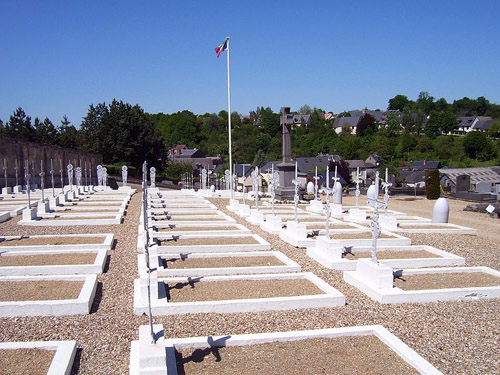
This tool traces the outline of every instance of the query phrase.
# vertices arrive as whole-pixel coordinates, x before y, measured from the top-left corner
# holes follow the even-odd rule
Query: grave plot
[[[177,374],[204,373],[209,374],[273,374],[278,372],[284,374],[340,374],[344,373],[369,374],[416,374],[437,375],[441,373],[427,361],[384,327],[379,325],[321,329],[315,330],[217,336],[164,339],[162,325],[154,325],[153,330],[160,333],[156,344],[152,344],[149,338],[150,326],[141,326],[139,330],[139,340],[131,343],[130,374],[134,375],[156,370],[160,373]]]
[[[213,236],[209,237],[202,234],[195,235],[175,236],[172,238],[159,238],[153,237],[152,239],[158,246],[158,254],[173,253],[215,252],[267,250],[270,250],[270,244],[261,237],[255,234],[237,234]]]
[[[22,219],[17,223],[21,225],[38,226],[63,226],[86,225],[117,225],[121,224],[123,215],[121,214],[107,213],[95,213],[63,214],[39,214],[39,217],[33,220]]]
[[[31,342],[4,342],[0,343],[0,368],[3,373],[12,375],[31,374],[64,375],[70,375],[76,353],[76,341],[33,341]]]
[[[345,304],[345,296],[337,290],[311,273],[294,273],[272,274],[217,276],[208,276],[181,278],[156,278],[156,272],[152,272],[151,277],[151,298],[152,314],[157,315],[164,315],[194,313],[206,313],[210,312],[225,313],[251,312],[262,311],[341,306]],[[139,315],[147,311],[147,274],[143,273],[135,280],[134,289],[134,313]]]
[[[125,212],[126,206],[124,205],[115,206],[101,205],[82,205],[78,204],[56,206],[51,208],[56,214],[73,213],[105,213],[122,214]]]
[[[353,208],[349,209],[349,214],[343,217],[343,221],[354,222],[360,224],[365,224],[369,225],[371,221],[374,212],[372,207],[365,206],[369,208]],[[407,216],[407,213],[391,210],[387,210],[387,214],[381,210],[379,212],[381,218],[386,216],[392,218],[397,218],[398,220]]]
[[[487,267],[461,267],[406,269],[395,271],[391,267],[381,264],[377,265],[370,260],[362,259],[357,262],[356,271],[346,271],[343,275],[345,281],[359,289],[373,299],[381,303],[392,303],[427,302],[457,300],[475,300],[500,297],[500,272]]]
[[[0,211],[0,223],[6,221],[11,218],[10,212],[8,212]]]
[[[159,223],[155,223],[151,228],[151,236],[156,236],[160,239],[163,235],[167,237],[174,235],[181,234],[198,234],[202,233],[207,236],[216,236],[228,234],[251,234],[250,230],[241,224],[233,223],[216,222],[212,223],[201,222],[197,224],[189,224],[181,223],[177,224]]]
[[[372,233],[368,229],[357,228],[353,229],[334,229],[329,231],[330,237],[334,240],[338,240],[341,247],[364,246],[370,246],[372,239]],[[282,229],[279,234],[280,238],[286,242],[296,247],[313,247],[315,240],[313,234],[309,233],[304,222],[300,223],[296,223],[288,220],[286,229]],[[377,241],[380,246],[404,246],[411,245],[411,239],[388,231],[382,231]]]
[[[222,275],[245,274],[277,273],[300,272],[302,267],[280,252],[272,251],[249,252],[207,253],[183,254],[163,254],[158,256],[153,246],[150,252],[150,268],[157,269],[159,277],[174,276],[201,276]],[[145,261],[143,255],[138,255],[138,260],[139,270],[146,269]]]
[[[61,252],[37,250],[38,251],[21,251],[17,250],[0,252],[0,276],[16,276],[39,275],[67,275],[98,274],[102,273],[104,268],[107,257],[107,249],[91,250],[78,250]]]
[[[465,264],[464,258],[436,248],[429,246],[420,245],[416,246],[411,245],[409,246],[384,246],[377,249],[377,257],[380,263],[395,268],[413,268],[443,266],[452,266]],[[318,246],[307,248],[307,255],[309,256],[327,268],[339,270],[355,270],[358,259],[362,259],[371,258],[371,248],[367,247],[356,247],[344,248],[339,243],[336,249]]]
[[[168,205],[166,208],[150,208],[147,210],[153,214],[153,215],[157,214],[162,215],[212,215],[216,214],[217,209],[209,208],[205,207],[195,208],[173,208]]]
[[[35,251],[39,250],[46,251],[58,251],[56,252],[68,251],[94,249],[101,249],[110,250],[113,244],[114,234],[110,233],[100,233],[98,234],[74,234],[52,235],[34,235],[12,236],[0,236],[0,251]]]
[[[97,275],[86,275],[36,276],[15,276],[0,277],[0,317],[28,316],[53,316],[89,314],[97,287]]]
[[[152,221],[157,222],[169,222],[173,223],[180,222],[209,222],[216,221],[231,222],[235,222],[235,220],[229,216],[219,211],[218,211],[216,215],[151,215],[150,217]]]
[[[457,234],[476,235],[478,230],[471,228],[467,227],[449,223],[433,223],[429,221],[398,220],[394,225],[386,228],[392,232],[399,233],[415,233],[438,234],[436,233],[445,234]],[[381,220],[382,227],[384,227],[383,221]]]

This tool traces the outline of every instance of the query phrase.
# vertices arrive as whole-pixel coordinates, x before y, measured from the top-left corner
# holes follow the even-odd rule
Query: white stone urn
[[[434,205],[432,215],[432,222],[435,223],[448,223],[449,215],[449,205],[447,199],[444,197],[440,197],[436,202]]]

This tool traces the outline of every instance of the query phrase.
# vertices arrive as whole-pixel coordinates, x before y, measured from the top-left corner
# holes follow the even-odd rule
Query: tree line
[[[333,118],[326,120],[323,109],[304,105],[295,112],[310,115],[310,122],[293,127],[291,133],[293,157],[315,156],[319,154],[339,154],[346,160],[365,159],[372,153],[377,153],[391,170],[415,160],[439,160],[445,165],[460,167],[499,164],[500,146],[500,122],[494,122],[490,128],[490,134],[471,132],[464,137],[442,135],[457,126],[457,116],[490,116],[496,119],[500,118],[500,105],[491,103],[483,97],[475,99],[465,98],[448,103],[443,97],[437,100],[423,91],[414,102],[402,94],[388,100],[388,109],[394,111],[387,116],[382,127],[369,113],[364,115],[358,125],[356,134],[351,134],[350,129],[345,129],[338,135],[333,129]],[[168,167],[167,150],[177,144],[185,144],[190,148],[198,148],[207,155],[228,159],[228,111],[197,115],[187,110],[169,114],[160,113],[152,114],[146,113],[140,106],[114,100],[110,103],[90,104],[87,114],[77,129],[65,116],[57,127],[47,117],[42,121],[36,117],[34,121],[19,107],[4,124],[0,119],[0,135],[103,154],[104,164],[126,163],[139,169],[145,159],[160,172]],[[261,166],[268,161],[280,160],[282,140],[279,114],[268,107],[259,106],[244,117],[236,112],[231,113],[233,159],[235,163],[250,163]],[[347,111],[337,116],[350,116]]]

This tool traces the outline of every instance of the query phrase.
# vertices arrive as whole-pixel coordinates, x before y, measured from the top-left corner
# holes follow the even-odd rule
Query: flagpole
[[[228,130],[229,152],[229,164],[230,176],[234,175],[233,174],[232,167],[232,152],[231,129],[231,106],[230,83],[230,50],[229,45],[230,37],[228,36],[226,37],[227,45],[227,73],[228,95]],[[230,184],[231,198],[234,198],[233,185],[232,177],[230,180]]]

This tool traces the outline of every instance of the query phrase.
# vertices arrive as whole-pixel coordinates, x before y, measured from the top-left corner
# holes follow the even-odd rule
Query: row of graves
[[[276,235],[282,240],[296,247],[305,248],[308,255],[326,268],[344,271],[344,280],[353,285],[376,301],[383,303],[427,302],[451,300],[473,300],[481,298],[496,298],[500,296],[500,272],[487,267],[455,267],[465,265],[464,258],[431,246],[411,244],[411,239],[403,235],[407,233],[420,233],[461,234],[476,235],[476,229],[448,223],[449,207],[446,198],[439,198],[434,205],[431,219],[410,215],[389,209],[389,193],[388,170],[382,184],[383,198],[379,198],[380,179],[377,171],[375,183],[368,188],[366,205],[360,205],[359,177],[356,181],[356,204],[352,206],[342,205],[342,189],[335,169],[332,186],[329,186],[330,174],[327,168],[327,185],[324,189],[324,203],[319,195],[317,185],[308,187],[316,196],[309,204],[300,204],[298,193],[298,178],[294,180],[296,191],[293,204],[274,204],[274,193],[279,182],[278,175],[272,177],[270,185],[270,201],[258,206],[258,194],[254,194],[254,208],[233,199],[227,208],[264,230]]]
[[[97,276],[104,271],[108,253],[113,247],[114,233],[82,233],[75,227],[74,234],[57,234],[5,236],[0,234],[0,317],[85,315],[90,313],[98,285]],[[123,186],[118,190],[111,190],[106,183],[107,175],[104,167],[97,166],[97,185],[91,185],[90,178],[82,180],[81,170],[69,164],[67,168],[68,183],[64,185],[62,170],[56,187],[55,171],[51,168],[51,188],[44,187],[43,171],[40,175],[40,185],[35,184],[30,173],[25,173],[25,184],[2,189],[0,205],[12,218],[21,213],[23,217],[17,222],[21,234],[26,226],[71,226],[120,224],[129,201],[135,190],[128,187],[125,172]],[[15,371],[20,371],[21,362],[31,367],[30,361],[18,361],[20,357],[36,357],[39,365],[50,374],[70,374],[77,349],[77,340],[65,341],[1,342],[0,354],[3,358],[2,363],[15,363]]]
[[[440,374],[438,370],[383,326],[377,325],[281,332],[235,335],[177,338],[165,337],[162,325],[153,324],[154,316],[195,313],[235,313],[332,307],[341,309],[346,303],[346,296],[311,272],[302,272],[301,266],[282,253],[271,248],[270,244],[205,199],[207,192],[187,188],[176,192],[150,189],[143,183],[143,210],[138,230],[138,277],[135,281],[134,313],[149,315],[150,325],[139,327],[139,340],[131,342],[130,374],[171,374],[184,373],[183,358],[193,356],[197,353],[216,353],[223,346],[234,373],[243,373],[243,366],[250,366],[246,373],[272,373],[281,357],[288,358],[288,353],[308,347],[311,373],[315,373],[314,366],[325,361],[323,348],[328,348],[329,356],[339,346],[345,348],[346,342],[364,346],[378,356],[376,361],[385,372]],[[228,210],[285,241],[297,247],[303,247],[312,258],[330,268],[352,270],[371,287],[387,287],[383,283],[390,279],[391,289],[402,289],[393,286],[395,275],[402,276],[391,268],[411,263],[414,267],[463,264],[464,259],[430,247],[412,247],[410,239],[379,227],[379,210],[384,202],[374,199],[367,205],[355,208],[365,211],[372,227],[342,219],[348,215],[348,206],[341,209],[343,217],[332,218],[333,207],[329,199],[334,190],[326,188],[326,202],[321,204],[321,212],[314,212],[318,203],[306,205],[298,199],[298,178],[294,202],[277,204],[274,199],[278,180],[277,175],[270,185],[271,200],[261,201],[258,194],[242,194],[229,200]],[[251,353],[265,356],[270,347],[282,354],[279,358],[244,361]],[[314,251],[321,253],[323,257],[338,257],[338,264],[325,263]],[[375,363],[367,361],[359,373],[370,373]],[[341,356],[343,361],[342,366],[349,367],[350,356]],[[199,373],[203,373],[203,360],[193,360],[200,364]],[[382,303],[408,301],[383,299]],[[404,271],[405,278],[418,270]],[[379,261],[377,255],[386,252],[387,256]],[[220,366],[228,366],[227,361],[219,360]],[[453,268],[439,268],[442,274]],[[222,367],[209,370],[217,373]],[[489,298],[494,293],[484,292]],[[491,272],[483,269],[474,272]]]

